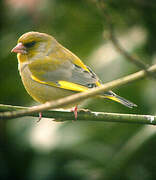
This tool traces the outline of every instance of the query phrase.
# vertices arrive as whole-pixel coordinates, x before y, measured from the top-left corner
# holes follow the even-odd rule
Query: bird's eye
[[[37,43],[34,41],[26,43],[23,45],[27,48],[31,48],[32,47]]]

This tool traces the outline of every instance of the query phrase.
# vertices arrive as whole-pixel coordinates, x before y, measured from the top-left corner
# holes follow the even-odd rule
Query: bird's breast
[[[38,102],[43,103],[48,102],[46,101],[56,100],[60,98],[61,98],[74,94],[74,92],[67,90],[51,86],[44,84],[39,83],[32,79],[31,77],[31,73],[28,67],[28,65],[23,63],[22,65],[20,62],[19,66],[19,70],[21,77],[23,83],[26,90],[31,97]]]

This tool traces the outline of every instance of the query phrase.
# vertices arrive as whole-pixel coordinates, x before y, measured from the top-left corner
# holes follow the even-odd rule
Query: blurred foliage
[[[48,120],[43,120],[37,124],[35,118],[26,117],[4,122],[0,121],[0,179],[29,179],[46,180],[50,179],[91,180],[101,180],[105,179],[116,180],[155,180],[156,176],[155,167],[155,158],[156,142],[155,138],[154,127],[114,123],[77,122],[71,123],[55,124]],[[80,57],[85,63],[89,65],[93,52],[98,52],[99,48],[106,45],[111,42],[107,38],[108,30],[105,18],[101,15],[100,11],[97,7],[97,0],[32,0],[28,1],[12,0],[0,0],[0,45],[1,49],[0,58],[1,67],[0,76],[0,103],[18,105],[25,105],[29,106],[33,101],[26,92],[22,84],[17,68],[18,64],[15,55],[9,52],[15,45],[19,37],[24,33],[30,31],[36,31],[45,32],[51,34],[61,43]],[[111,15],[117,38],[121,38],[123,34],[128,37],[128,32],[135,27],[141,28],[144,32],[145,40],[136,46],[136,43],[128,51],[138,55],[142,61],[151,64],[155,62],[155,54],[156,48],[155,44],[156,24],[156,1],[152,0],[148,1],[144,0],[98,0],[104,2],[104,6]],[[150,114],[155,114],[156,110],[155,90],[156,86],[154,80],[145,79],[126,85],[114,90],[120,95],[138,104],[138,108],[134,109],[129,109],[121,105],[108,100],[93,100],[88,102],[85,107],[94,111],[101,111],[125,113]],[[103,81],[108,81],[129,74],[139,69],[118,54],[119,55],[107,63],[103,62],[103,66],[99,68],[92,66]],[[94,64],[99,64],[101,60],[97,57]],[[109,55],[105,58],[108,59],[111,54],[111,46]],[[101,54],[105,56],[105,51]]]

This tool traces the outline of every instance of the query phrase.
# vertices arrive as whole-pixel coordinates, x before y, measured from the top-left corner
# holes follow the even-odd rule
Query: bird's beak
[[[16,53],[26,54],[27,52],[25,46],[21,43],[19,43],[10,51]]]

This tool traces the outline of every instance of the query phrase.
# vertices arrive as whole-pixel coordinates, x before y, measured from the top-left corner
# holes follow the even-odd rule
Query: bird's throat
[[[27,55],[25,54],[18,53],[17,56],[19,62],[22,63],[28,61]]]

